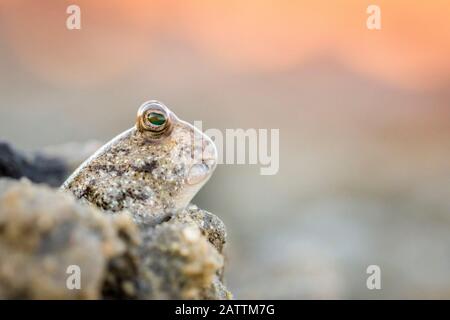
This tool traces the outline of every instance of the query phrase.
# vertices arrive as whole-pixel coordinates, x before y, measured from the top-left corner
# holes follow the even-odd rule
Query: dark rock
[[[62,183],[69,173],[67,167],[64,162],[56,158],[49,157],[39,154],[29,157],[15,150],[6,142],[0,142],[0,177],[7,177],[15,179],[19,179],[25,177],[34,182],[39,183],[45,183],[54,187],[58,186]]]

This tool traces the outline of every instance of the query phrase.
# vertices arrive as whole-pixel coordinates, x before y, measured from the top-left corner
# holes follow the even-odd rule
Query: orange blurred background
[[[148,64],[153,51],[162,49],[160,42],[173,41],[199,55],[207,57],[216,65],[226,70],[238,72],[277,72],[301,65],[317,56],[329,56],[355,71],[372,75],[400,86],[432,87],[448,81],[450,48],[450,6],[447,0],[435,0],[430,2],[401,0],[395,1],[380,0],[376,2],[356,0],[334,1],[281,0],[276,2],[265,0],[231,1],[91,1],[81,0],[76,2],[82,9],[82,32],[72,32],[64,28],[66,17],[65,8],[74,2],[45,0],[38,3],[28,0],[2,0],[2,33],[7,46],[16,54],[23,67],[34,72],[36,76],[56,83],[87,84],[93,81],[98,84],[110,81],[144,64]],[[365,26],[367,17],[366,8],[371,4],[377,4],[382,10],[382,31],[376,32],[368,30]],[[97,70],[93,76],[92,67]]]

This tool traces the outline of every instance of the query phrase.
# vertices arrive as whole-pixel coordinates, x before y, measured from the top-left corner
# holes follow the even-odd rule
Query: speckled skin
[[[168,218],[173,214],[182,210],[186,207],[194,196],[209,178],[215,169],[217,160],[217,152],[213,142],[207,136],[191,125],[179,119],[163,105],[156,101],[150,101],[143,104],[139,110],[150,103],[160,104],[168,114],[171,126],[159,137],[139,126],[141,116],[138,111],[138,118],[135,126],[119,135],[101,148],[78,168],[67,180],[63,185],[61,189],[69,190],[78,198],[83,199],[107,211],[117,212],[125,209],[129,211],[137,223],[146,224],[158,223]]]

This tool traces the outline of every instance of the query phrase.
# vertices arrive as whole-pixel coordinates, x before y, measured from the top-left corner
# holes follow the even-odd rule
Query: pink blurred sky
[[[236,1],[110,1],[2,0],[0,7],[1,45],[11,50],[22,66],[44,80],[67,85],[77,84],[82,85],[101,84],[127,73],[152,59],[152,54],[165,41],[171,41],[182,47],[186,47],[209,60],[226,72],[271,72],[284,71],[301,65],[318,56],[328,56],[346,65],[349,69],[376,77],[394,85],[418,89],[426,89],[448,83],[450,76],[450,0],[419,1],[389,0],[365,1],[358,0],[326,1],[274,1],[258,0]],[[70,3],[81,6],[82,31],[70,31],[65,28],[66,8]],[[380,5],[382,14],[382,28],[379,32],[366,29],[366,9],[369,4]]]

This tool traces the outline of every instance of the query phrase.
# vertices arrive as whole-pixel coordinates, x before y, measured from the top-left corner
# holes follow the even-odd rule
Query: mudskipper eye
[[[169,110],[164,105],[157,101],[149,101],[141,106],[138,112],[138,119],[137,123],[139,129],[152,132],[156,134],[161,134],[169,128],[170,124],[170,117]]]
[[[159,131],[163,130],[167,121],[166,115],[163,114],[159,112],[148,110],[150,111],[146,112],[144,121],[147,128],[152,131]]]

